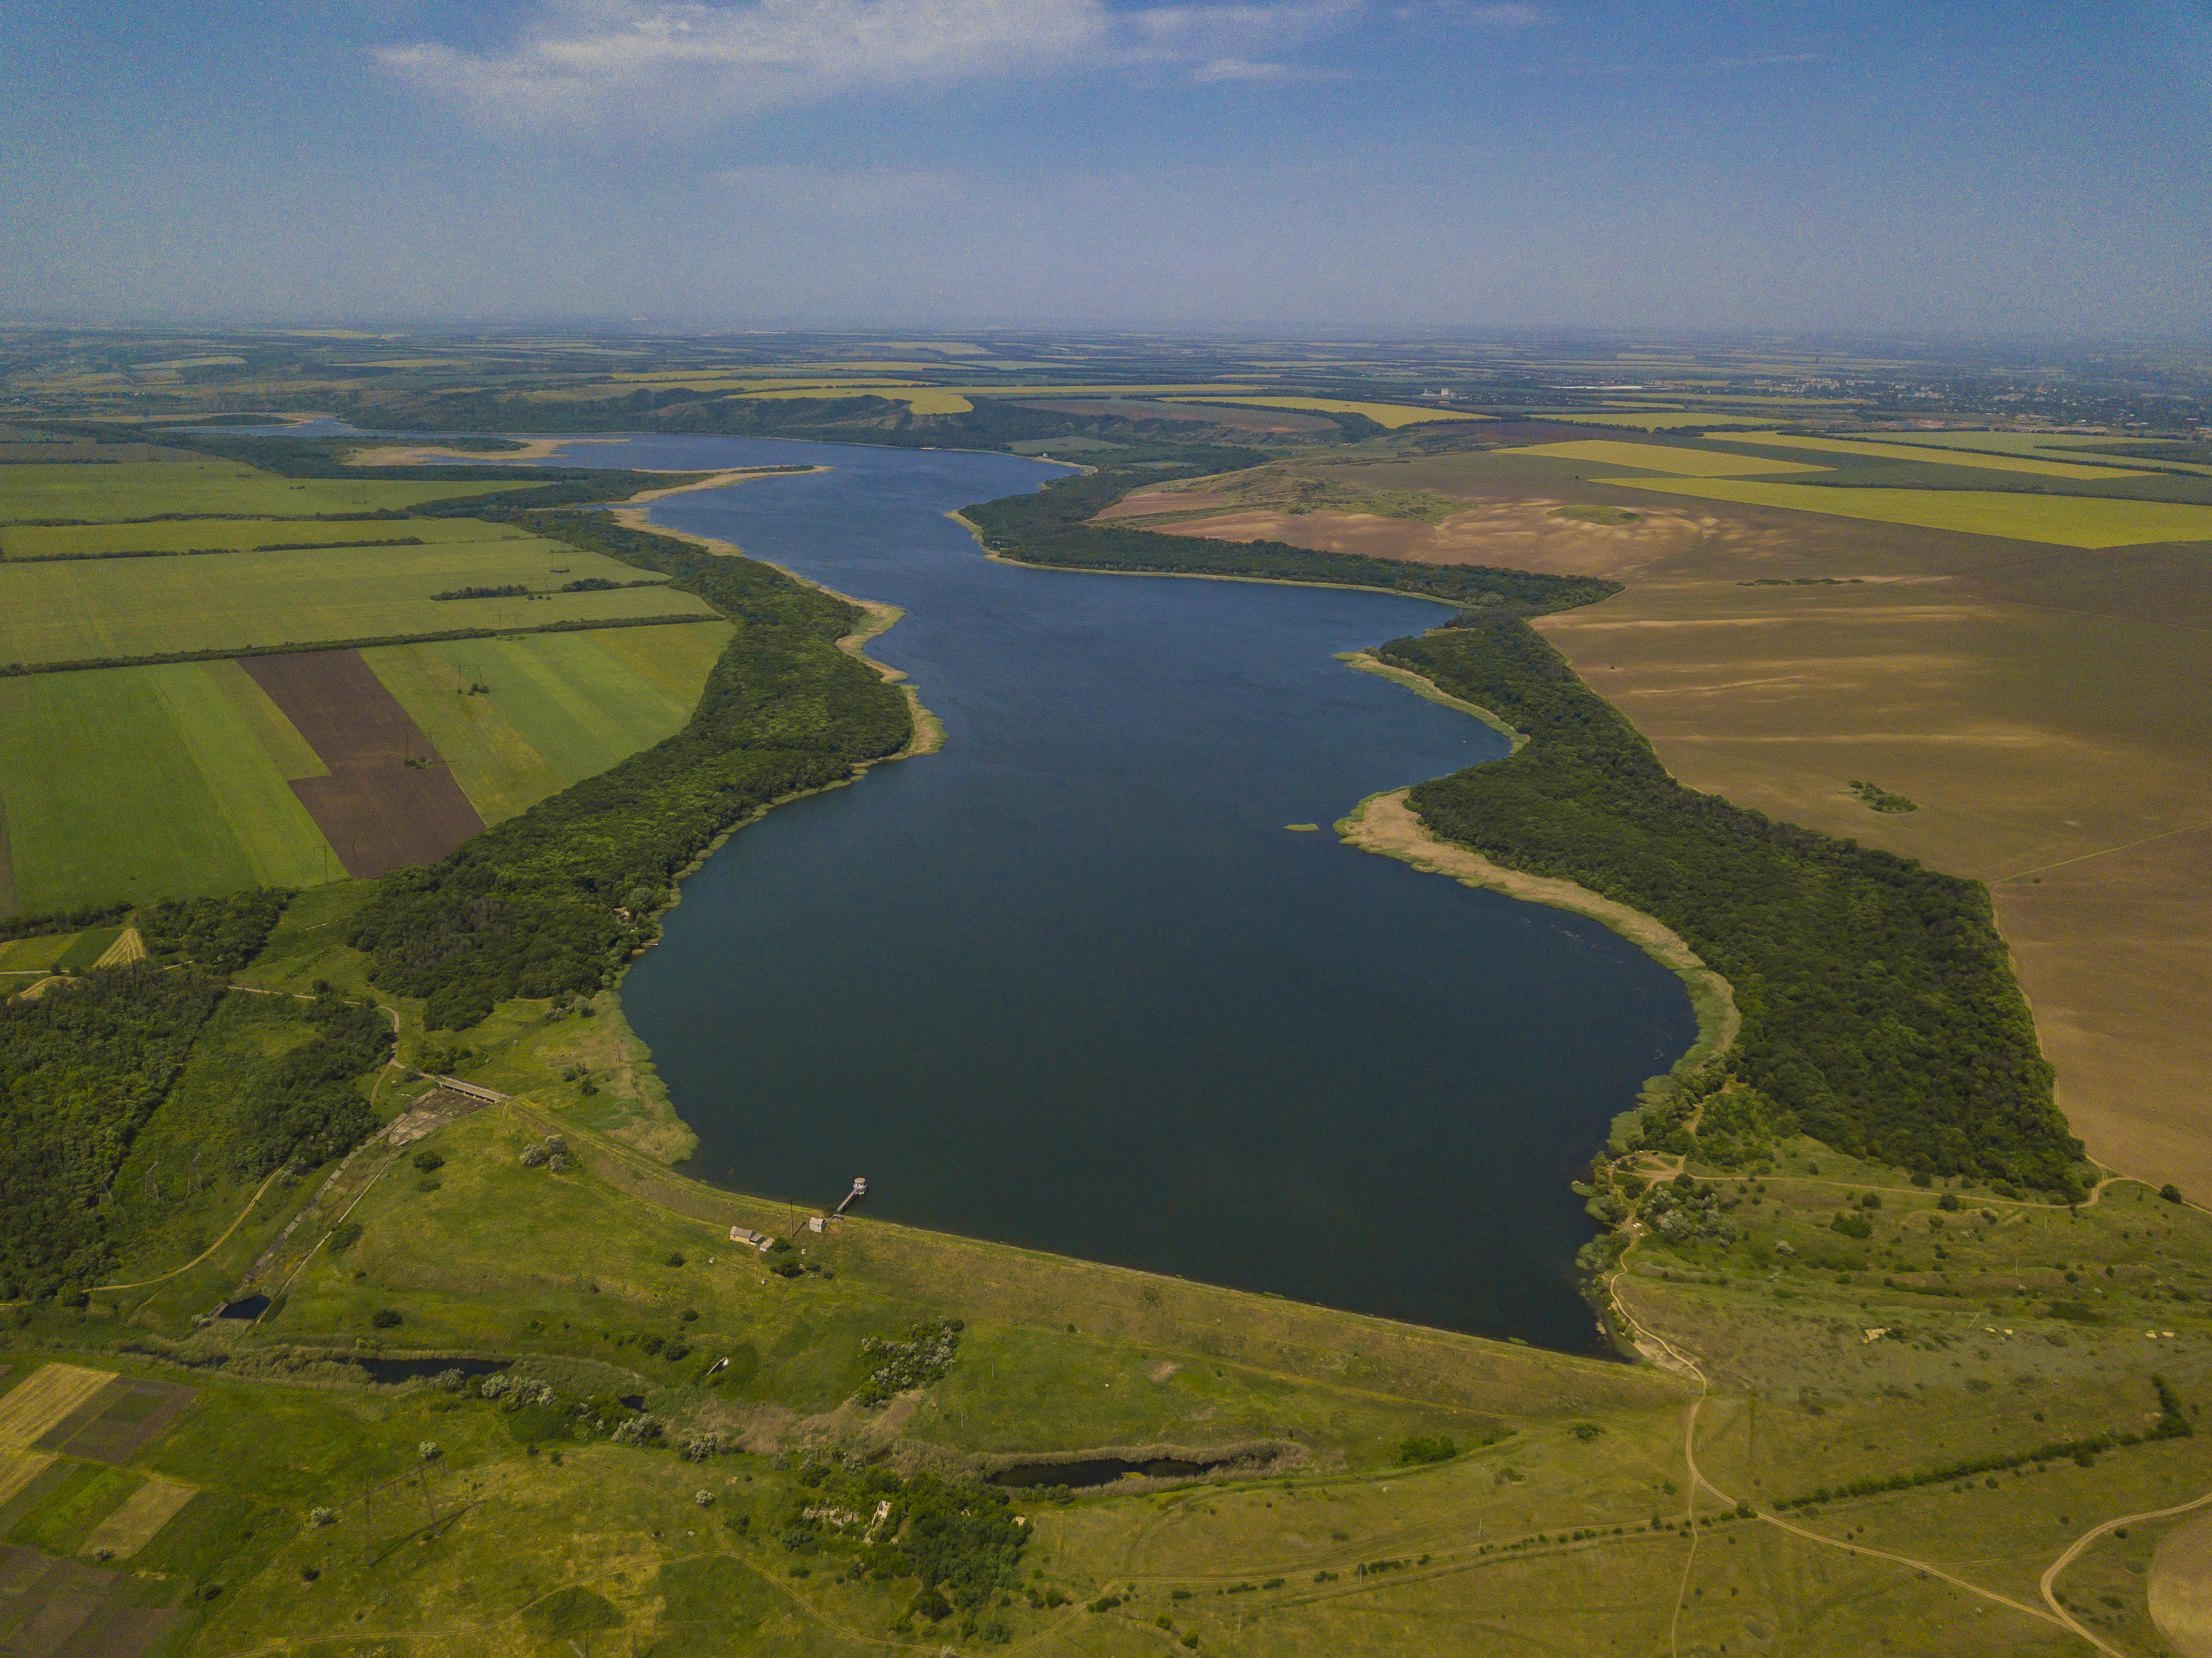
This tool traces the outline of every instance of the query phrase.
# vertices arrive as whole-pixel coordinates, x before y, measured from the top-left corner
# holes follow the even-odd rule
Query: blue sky
[[[2212,327],[2212,4],[1479,3],[1474,0],[1249,0],[1231,4],[1124,4],[1102,0],[520,0],[66,4],[15,0],[0,30],[0,319],[632,322],[696,326],[1008,325],[1451,331],[1549,326],[2196,335]]]

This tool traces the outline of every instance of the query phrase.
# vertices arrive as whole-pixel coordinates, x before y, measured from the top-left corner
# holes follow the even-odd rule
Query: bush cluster
[[[866,1406],[884,1404],[899,1393],[923,1387],[947,1374],[957,1358],[961,1324],[957,1320],[918,1324],[907,1338],[899,1340],[870,1336],[861,1342],[862,1355],[878,1362],[854,1398]]]
[[[218,976],[228,977],[258,957],[295,894],[288,889],[264,889],[242,892],[228,897],[161,901],[139,913],[137,924],[149,956],[159,963],[190,962]]]

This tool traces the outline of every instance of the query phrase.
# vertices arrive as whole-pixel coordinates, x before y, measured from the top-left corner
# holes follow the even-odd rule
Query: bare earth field
[[[1538,623],[1588,681],[1629,714],[1683,782],[1778,816],[1989,882],[2069,1121],[2098,1159],[2128,1173],[2211,1193],[2212,953],[2203,925],[2212,888],[2212,559],[2200,545],[2087,550],[1717,501],[1655,507],[1653,495],[1595,484],[1557,459],[1474,453],[1301,471],[1377,494],[1413,490],[1465,500],[1468,509],[1434,523],[1342,511],[1230,510],[1163,527],[1164,532],[1261,539],[1373,556],[1608,575],[1628,585],[1615,598]],[[1911,812],[1875,812],[1847,792],[1851,780],[1870,780],[1917,804]],[[1553,515],[1577,503],[1623,508],[1635,521],[1609,526]],[[1214,505],[1212,498],[1154,494],[1156,512]]]
[[[485,826],[432,744],[356,651],[295,653],[250,659],[241,665],[304,737],[329,769],[327,775],[293,780],[291,786],[353,878],[367,878],[403,865],[434,863]],[[430,763],[410,767],[409,758]]]

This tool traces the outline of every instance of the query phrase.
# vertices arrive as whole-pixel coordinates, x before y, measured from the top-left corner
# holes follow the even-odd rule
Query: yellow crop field
[[[1413,424],[1435,422],[1483,420],[1492,417],[1470,411],[1455,411],[1431,408],[1310,398],[1222,397],[1179,396],[1166,400],[1190,404],[1210,403],[1325,413],[1352,413],[1362,416],[1390,430]],[[1129,388],[1129,394],[1136,394],[1137,388]]]
[[[1778,417],[1705,413],[1691,410],[1668,412],[1582,412],[1545,414],[1529,417],[1541,422],[1636,428],[1650,432],[1686,427],[1770,427],[1778,422]]]
[[[1967,466],[1980,470],[2023,473],[2081,481],[2098,481],[2144,476],[2138,471],[2114,467],[2078,464],[2031,456],[1947,452],[1916,445],[1832,438],[1816,438],[1769,433],[1745,434],[1736,441],[1868,458]]]
[[[1922,448],[1960,451],[2013,456],[2043,457],[2050,451],[2085,451],[2077,465],[2102,464],[2118,466],[2149,466],[2212,477],[2212,465],[2163,459],[2153,459],[2100,453],[2096,446],[2124,440],[2116,434],[2095,434],[2024,432],[1932,431],[1923,433],[1882,434],[1881,440]]]
[[[46,1363],[0,1400],[0,1448],[26,1449],[113,1379],[112,1373],[58,1363]]]
[[[1686,477],[1719,477],[1825,471],[1832,469],[1799,463],[1656,445],[1602,440],[1594,440],[1517,447],[1502,452],[1632,467]]]
[[[1779,483],[1728,479],[1624,477],[1594,480],[1627,488],[1878,522],[1892,523],[2087,549],[2212,539],[2212,506],[2103,498],[1974,491],[1804,487]]]

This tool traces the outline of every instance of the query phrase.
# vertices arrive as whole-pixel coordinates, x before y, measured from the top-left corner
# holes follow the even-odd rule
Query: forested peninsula
[[[963,509],[994,554],[1046,566],[1348,583],[1444,598],[1466,607],[1442,628],[1377,647],[1372,654],[1494,714],[1530,739],[1512,756],[1419,785],[1410,799],[1432,832],[1516,871],[1568,880],[1658,919],[1732,983],[1744,1026],[1724,1060],[1672,1081],[1644,1131],[1730,1165],[1750,1146],[1793,1131],[1929,1175],[1964,1175],[2078,1198],[2081,1145],[2068,1131],[1984,887],[1739,807],[1674,780],[1628,720],[1592,691],[1523,617],[1603,599],[1619,583],[1482,568],[1404,564],[1264,543],[1228,544],[1086,522],[1119,496],[1178,472],[1155,461],[1057,483],[1042,492]],[[1193,472],[1222,458],[1206,451],[1188,456]]]
[[[499,1000],[596,990],[654,935],[653,916],[668,902],[674,880],[723,834],[778,799],[848,780],[860,768],[902,750],[914,730],[907,698],[836,643],[864,626],[866,613],[763,563],[615,524],[601,514],[524,508],[482,514],[672,579],[672,588],[702,597],[736,627],[687,726],[677,734],[470,840],[439,865],[395,872],[358,915],[349,942],[372,957],[372,983],[397,994],[425,999],[429,1029],[464,1029],[479,1023]]]

